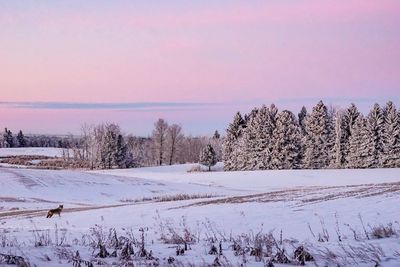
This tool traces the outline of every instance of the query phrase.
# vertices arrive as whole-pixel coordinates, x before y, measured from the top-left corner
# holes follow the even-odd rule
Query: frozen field
[[[347,170],[258,171],[254,172],[209,172],[187,173],[192,164],[177,166],[89,172],[36,170],[0,168],[0,255],[17,255],[38,266],[71,266],[73,262],[105,264],[145,266],[157,264],[161,266],[207,266],[220,264],[224,266],[264,266],[272,259],[275,266],[286,266],[279,263],[285,257],[294,265],[300,263],[294,251],[302,245],[316,260],[305,264],[312,266],[355,266],[373,266],[378,263],[382,266],[400,266],[400,227],[399,223],[400,169]],[[50,219],[45,218],[47,209],[56,207],[64,203],[65,212]],[[103,244],[109,253],[116,251],[116,257],[99,257],[99,244]],[[185,242],[189,249],[177,257],[177,248],[184,248]],[[134,250],[128,257],[123,256],[129,246]],[[144,232],[144,245],[141,237]],[[78,249],[80,256],[75,255]],[[213,247],[217,249],[215,256]]]
[[[200,172],[188,173],[194,164],[177,165],[161,167],[152,167],[132,169],[122,169],[116,170],[96,171],[96,173],[110,174],[125,177],[133,177],[157,180],[160,181],[172,181],[187,184],[198,184],[210,186],[217,186],[239,190],[260,191],[295,187],[300,186],[336,186],[355,185],[373,183],[400,182],[400,169],[383,169],[355,170],[351,169],[339,170],[282,170],[223,172],[220,162],[214,169],[218,171],[208,172]]]

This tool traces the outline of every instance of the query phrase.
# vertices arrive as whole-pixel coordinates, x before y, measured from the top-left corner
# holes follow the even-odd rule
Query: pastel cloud
[[[82,102],[0,102],[0,107],[10,108],[27,109],[40,109],[63,110],[130,110],[153,110],[157,109],[161,110],[172,109],[187,109],[211,106],[216,105],[212,103],[200,103],[178,102],[145,102],[129,103],[125,102],[117,103],[104,103]]]
[[[400,90],[400,2],[396,0],[373,0],[323,1],[311,0],[289,1],[285,0],[255,1],[110,1],[7,1],[0,1],[0,89],[3,102],[16,102],[111,103],[223,103],[268,103],[282,99],[301,97],[306,98],[329,98],[344,97],[356,99],[362,96],[371,99],[380,97],[398,99]]]

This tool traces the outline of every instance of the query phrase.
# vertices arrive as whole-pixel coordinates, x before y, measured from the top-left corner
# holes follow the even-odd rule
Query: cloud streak
[[[0,102],[0,106],[6,108],[29,109],[40,109],[63,110],[131,110],[139,110],[141,111],[151,109],[148,111],[159,110],[167,110],[171,109],[175,110],[180,109],[190,109],[195,108],[208,107],[218,105],[215,103],[185,102],[141,102],[119,103],[100,103],[78,102]]]

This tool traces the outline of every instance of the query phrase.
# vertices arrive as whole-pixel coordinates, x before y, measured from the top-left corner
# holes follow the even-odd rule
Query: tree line
[[[354,104],[345,109],[336,110],[327,107],[321,100],[309,114],[304,106],[297,116],[289,110],[284,110],[280,112],[274,104],[253,109],[250,113],[243,116],[238,112],[227,128],[223,147],[224,169],[228,171],[249,170],[284,169],[297,169],[350,168],[367,168],[400,167],[400,116],[393,102],[389,102],[383,107],[376,103],[365,117]]]
[[[84,125],[82,129],[80,149],[74,153],[74,157],[90,163],[90,168],[101,168],[105,169],[117,167],[122,168],[152,166],[168,165],[199,162],[199,158],[202,150],[210,143],[215,150],[215,158],[221,160],[222,158],[222,141],[218,132],[215,133],[213,137],[199,136],[186,136],[181,126],[177,124],[173,124],[169,125],[164,119],[158,119],[155,123],[151,136],[147,137],[140,137],[131,135],[127,135],[122,132],[119,126],[113,123],[108,123],[96,125]]]
[[[21,147],[46,147],[67,148],[71,148],[77,146],[80,138],[72,135],[63,136],[49,135],[25,135],[22,130],[19,130],[17,134],[13,134],[11,130],[7,128],[5,128],[3,133],[0,136],[0,147],[8,148]]]
[[[67,136],[31,135],[27,136],[21,131],[16,135],[6,128],[4,132],[0,137],[0,147],[54,147],[63,148],[63,157],[65,160],[78,162],[78,166],[85,168],[99,169],[122,168],[169,165],[187,163],[195,163],[199,162],[201,153],[208,145],[212,145],[215,160],[222,160],[222,139],[217,130],[212,137],[204,136],[197,136],[185,135],[181,126],[175,123],[170,125],[165,119],[160,119],[155,122],[151,136],[143,137],[123,133],[119,125],[112,123],[104,123],[96,125],[84,124],[81,128],[81,134],[78,136]]]

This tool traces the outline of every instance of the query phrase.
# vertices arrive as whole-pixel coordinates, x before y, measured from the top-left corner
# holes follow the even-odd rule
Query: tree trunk
[[[173,143],[171,148],[171,152],[170,156],[169,165],[172,165],[173,161],[174,154],[175,152],[175,147],[174,149],[175,144]]]

